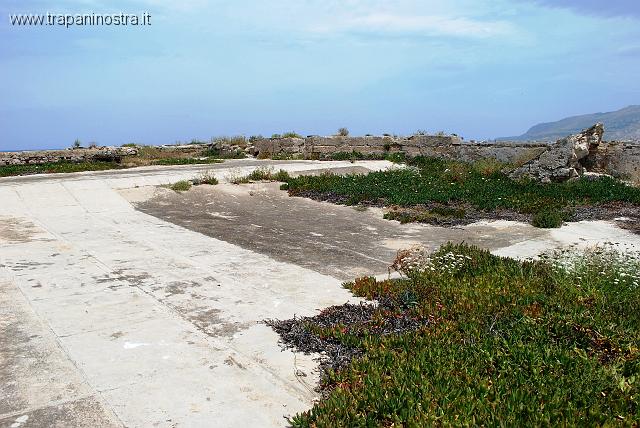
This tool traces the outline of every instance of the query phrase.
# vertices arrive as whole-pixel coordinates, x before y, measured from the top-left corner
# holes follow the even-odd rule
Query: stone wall
[[[521,163],[537,156],[547,149],[550,145],[544,143],[528,144],[504,142],[488,143],[473,143],[465,142],[457,136],[439,136],[422,135],[409,137],[376,136],[356,137],[324,137],[312,136],[305,138],[280,138],[259,140],[255,144],[255,153],[264,156],[290,154],[297,154],[307,158],[326,158],[335,153],[345,153],[358,152],[366,155],[402,152],[410,156],[424,156],[445,158],[454,160],[473,161],[488,158],[492,158],[507,163]]]
[[[258,140],[254,144],[254,153],[261,157],[268,157],[272,155],[298,155],[307,159],[317,159],[330,158],[332,154],[343,152],[350,153],[354,151],[366,155],[370,155],[401,152],[411,156],[419,155],[471,162],[483,159],[494,159],[504,163],[522,165],[537,158],[555,146],[551,143],[501,142],[480,143],[466,142],[456,136],[419,135],[410,137],[375,136],[355,137],[332,136],[328,137],[312,136],[304,138],[279,138]],[[617,142],[602,142],[596,154],[597,165],[596,169],[601,172],[640,183],[640,144]]]
[[[123,157],[136,155],[139,151],[134,147],[101,147],[93,149],[76,149],[37,151],[9,152],[0,152],[0,166],[13,165],[19,165],[40,164],[62,162],[72,162],[77,163],[81,162],[112,161],[119,162]]]
[[[282,155],[298,155],[307,159],[328,158],[334,153],[343,152],[350,153],[354,151],[369,155],[401,152],[413,157],[419,155],[471,162],[483,159],[495,159],[504,163],[522,165],[539,157],[555,145],[543,143],[504,142],[478,143],[466,142],[455,136],[423,136],[407,137],[376,136],[356,137],[321,137],[265,139],[256,141],[251,148],[251,153],[259,156]],[[64,161],[70,162],[111,161],[120,161],[123,157],[138,155],[138,149],[134,147],[101,147],[93,149],[74,149],[46,151],[0,152],[0,166],[50,163]],[[603,142],[599,145],[595,158],[593,170],[640,183],[640,143],[616,142]],[[195,153],[203,150],[203,145],[186,145],[182,146],[158,146],[159,149]]]

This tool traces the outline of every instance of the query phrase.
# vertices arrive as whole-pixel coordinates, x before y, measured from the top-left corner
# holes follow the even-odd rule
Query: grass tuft
[[[219,184],[219,181],[211,171],[201,173],[199,176],[198,176],[190,181],[194,186],[203,185],[215,185]]]

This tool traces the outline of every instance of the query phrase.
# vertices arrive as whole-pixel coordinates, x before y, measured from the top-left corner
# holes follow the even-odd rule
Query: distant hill
[[[598,113],[569,117],[555,122],[538,124],[529,129],[525,134],[515,137],[507,137],[497,139],[499,140],[524,141],[553,141],[578,132],[593,125],[598,122],[604,123],[605,129],[604,140],[630,141],[640,141],[640,105],[633,105],[614,112]]]

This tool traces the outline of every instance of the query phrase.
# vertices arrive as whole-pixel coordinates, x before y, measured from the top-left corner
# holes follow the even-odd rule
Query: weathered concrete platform
[[[315,368],[312,357],[280,351],[276,335],[259,320],[314,314],[318,309],[352,299],[340,283],[360,273],[384,273],[397,248],[417,242],[434,246],[449,239],[471,241],[504,253],[525,254],[569,242],[591,243],[614,240],[632,246],[639,244],[638,237],[604,222],[572,225],[557,231],[540,231],[525,225],[501,222],[447,229],[383,221],[374,209],[364,212],[288,196],[271,184],[203,186],[181,196],[152,187],[189,178],[209,169],[223,180],[226,175],[247,173],[257,165],[275,165],[292,171],[353,167],[349,162],[280,162],[244,160],[197,167],[156,167],[131,170],[0,179],[0,426],[141,426],[284,426],[284,417],[309,408],[314,398]],[[390,167],[387,162],[362,162],[354,166],[370,169]],[[128,198],[146,212],[136,210]]]

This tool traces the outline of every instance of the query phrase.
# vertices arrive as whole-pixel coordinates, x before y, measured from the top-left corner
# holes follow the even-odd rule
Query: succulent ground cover
[[[558,227],[565,221],[600,218],[611,218],[623,206],[630,215],[640,221],[640,188],[631,186],[611,177],[603,177],[595,179],[583,178],[569,182],[544,184],[532,181],[513,181],[501,171],[504,166],[494,162],[484,161],[474,164],[430,158],[418,157],[407,160],[409,167],[358,175],[340,176],[336,175],[304,176],[287,179],[284,188],[293,196],[302,196],[349,205],[373,205],[390,207],[387,218],[405,222],[416,221],[437,224],[463,224],[473,222],[480,218],[528,220],[537,227]]]
[[[448,244],[432,255],[419,248],[400,252],[393,266],[404,275],[402,279],[379,281],[364,277],[344,285],[356,295],[372,302],[328,308],[316,317],[267,322],[280,334],[285,345],[306,352],[322,352],[321,399],[312,409],[289,419],[294,427],[451,426],[637,426],[640,418],[640,264],[636,256],[599,248],[583,254],[555,254],[539,261],[520,261],[497,257],[475,247]]]

